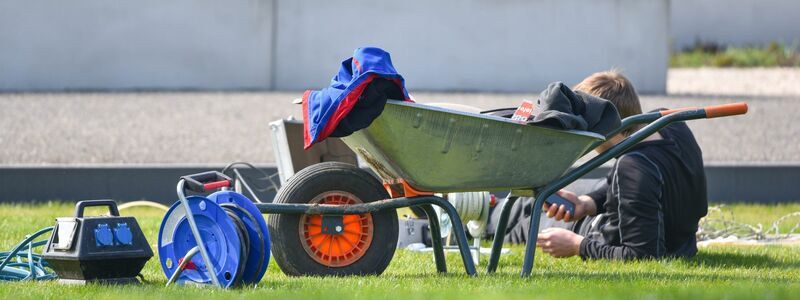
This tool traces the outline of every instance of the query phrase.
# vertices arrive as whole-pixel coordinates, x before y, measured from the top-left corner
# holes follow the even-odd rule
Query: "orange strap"
[[[383,182],[384,187],[392,198],[405,197],[411,197],[432,195],[435,193],[431,192],[419,191],[410,186],[404,179],[398,179],[392,182]],[[402,194],[400,194],[398,190],[394,188],[396,184],[402,186]]]

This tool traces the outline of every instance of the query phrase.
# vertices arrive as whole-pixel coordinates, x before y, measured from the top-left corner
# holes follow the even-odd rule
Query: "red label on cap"
[[[523,123],[527,122],[531,116],[534,108],[533,102],[528,100],[523,100],[522,102],[515,112],[511,118],[512,120],[517,121]]]

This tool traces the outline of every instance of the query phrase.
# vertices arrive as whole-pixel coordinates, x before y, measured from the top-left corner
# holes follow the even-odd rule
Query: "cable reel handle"
[[[84,214],[85,207],[103,206],[107,206],[109,209],[109,213],[113,216],[120,216],[118,208],[116,202],[112,200],[108,199],[102,200],[87,200],[76,202],[75,215],[76,218],[82,218]]]
[[[209,171],[200,173],[182,176],[181,177],[185,182],[184,188],[194,192],[201,193],[223,187],[231,187],[231,178],[217,171]]]

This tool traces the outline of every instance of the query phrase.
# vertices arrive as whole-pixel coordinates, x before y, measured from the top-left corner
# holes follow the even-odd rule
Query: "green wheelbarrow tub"
[[[386,182],[392,183],[403,180],[416,190],[428,192],[449,192],[515,190],[524,190],[545,185],[561,176],[584,154],[593,143],[604,140],[603,136],[592,132],[569,130],[559,130],[522,124],[500,117],[463,112],[414,103],[389,100],[382,114],[368,127],[343,138],[344,142]]]

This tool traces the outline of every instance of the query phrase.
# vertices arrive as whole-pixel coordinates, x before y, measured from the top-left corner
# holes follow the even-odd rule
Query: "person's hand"
[[[547,228],[538,234],[538,238],[536,244],[545,252],[556,258],[562,258],[580,255],[580,245],[584,237],[566,229],[558,228]]]
[[[557,195],[573,203],[575,207],[574,211],[574,215],[567,213],[567,209],[565,205],[550,205],[545,202],[543,205],[543,211],[547,212],[547,217],[561,221],[562,220],[567,222],[580,219],[588,215],[595,215],[597,210],[595,202],[587,195],[578,196],[571,192],[563,189],[556,192]]]

